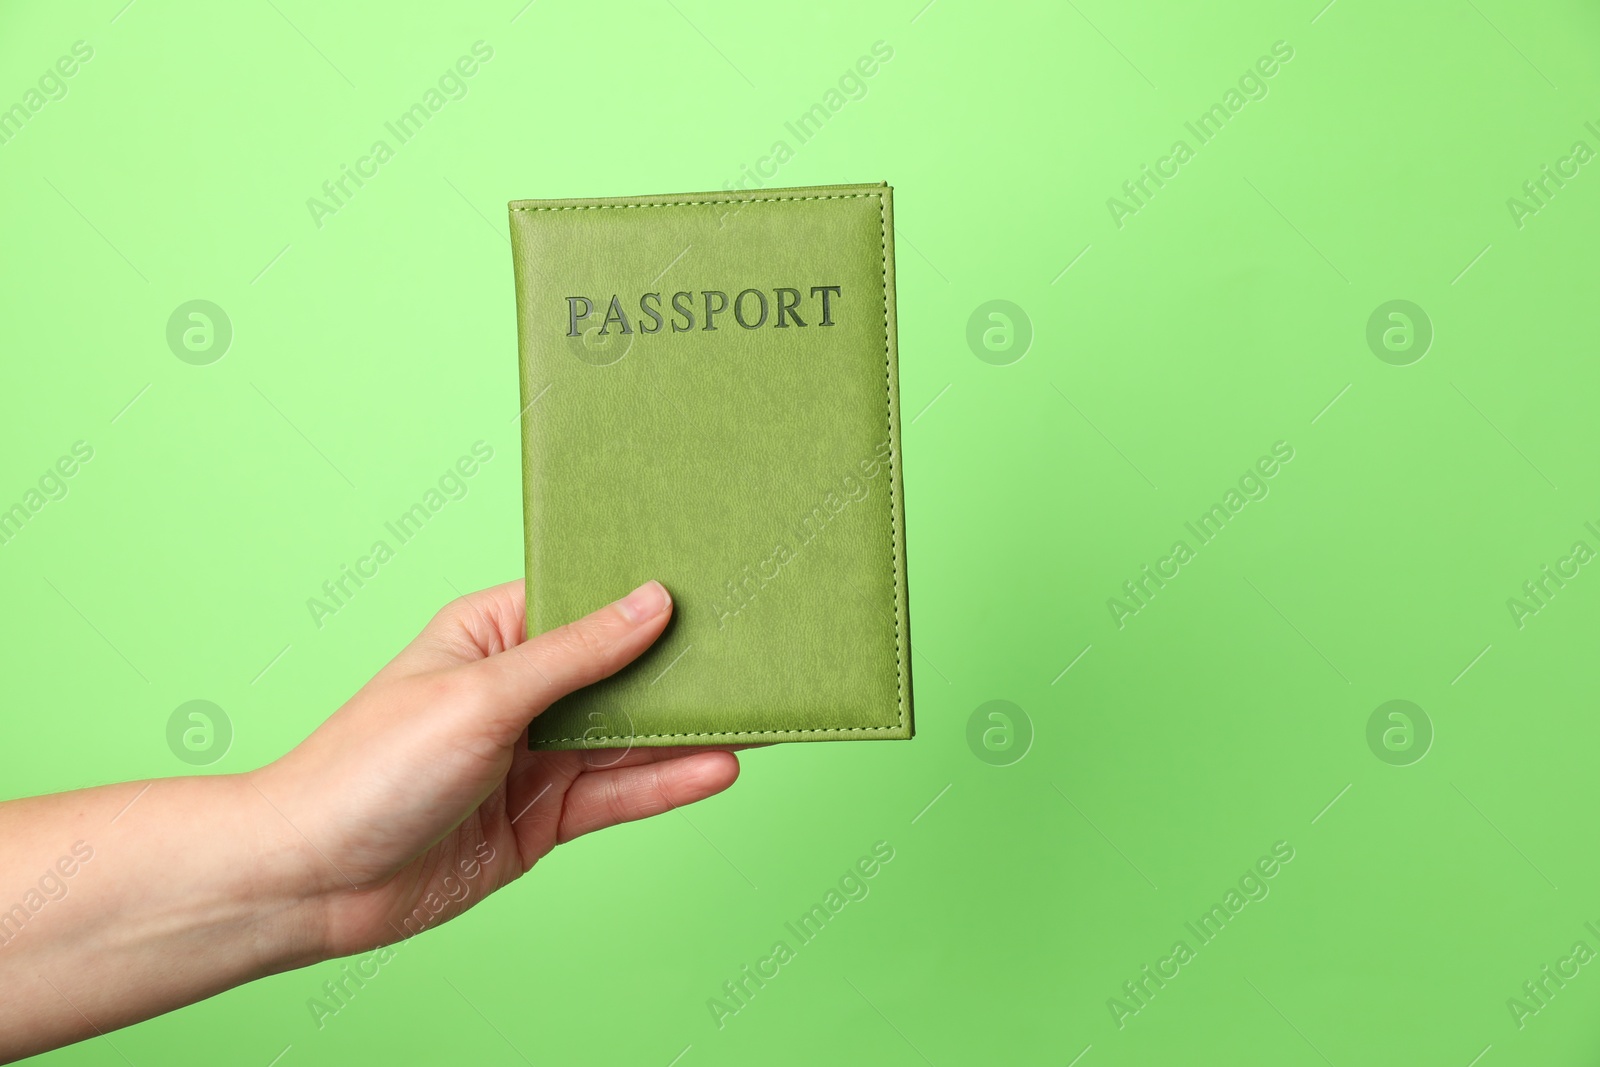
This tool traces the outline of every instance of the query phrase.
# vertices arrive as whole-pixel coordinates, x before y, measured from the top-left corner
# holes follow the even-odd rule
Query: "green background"
[[[23,795],[145,776],[240,771],[276,757],[318,724],[452,595],[520,574],[515,333],[504,205],[509,199],[719,189],[787,140],[794,153],[768,185],[889,180],[896,188],[904,447],[919,737],[909,743],[788,746],[749,754],[738,786],[704,806],[577,841],[459,921],[411,942],[319,1029],[308,1004],[340,964],[287,974],[42,1059],[57,1064],[630,1063],[1452,1064],[1581,1063],[1600,1055],[1600,974],[1586,966],[1520,1028],[1506,1002],[1600,923],[1594,687],[1600,582],[1585,566],[1520,627],[1507,602],[1600,525],[1592,268],[1600,182],[1585,166],[1519,227],[1506,201],[1582,141],[1599,151],[1598,13],[1572,0],[1534,10],[1502,0],[1195,5],[892,3],[762,6],[692,0],[340,8],[289,0],[213,5],[110,0],[0,9],[0,107],[19,100],[78,39],[95,54],[0,152],[0,503],[9,507],[78,439],[95,455],[0,553],[5,632],[4,794]],[[305,603],[480,439],[495,457],[355,598],[318,628]],[[879,840],[894,861],[722,1029],[706,1005]],[[305,204],[480,39],[494,58],[320,228]],[[1109,1004],[1281,840],[1295,858],[1122,1027]],[[197,772],[168,749],[167,718],[193,698],[217,703],[235,732],[224,756]],[[224,308],[235,336],[219,362],[189,365],[166,342],[168,316],[194,298]],[[1396,367],[1368,347],[1368,317],[1396,298],[1421,306],[1435,334],[1421,361]],[[1281,440],[1295,453],[1209,545],[1185,530]],[[1206,145],[1185,130],[1281,39],[1294,54]],[[785,130],[881,39],[894,54],[804,145]],[[969,317],[996,298],[1024,310],[1032,345],[982,359],[967,342]],[[1181,538],[1195,556],[1121,627],[1106,603]],[[1119,226],[1106,202],[1181,138],[1194,156]],[[1394,698],[1416,703],[1411,743],[1368,745],[1372,712]],[[969,745],[969,719],[989,700],[1013,701],[1012,730]]]

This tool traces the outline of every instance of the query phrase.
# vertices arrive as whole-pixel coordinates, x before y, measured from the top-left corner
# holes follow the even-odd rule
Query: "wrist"
[[[290,822],[262,775],[263,769],[213,779],[235,792],[226,809],[239,814],[237,875],[229,880],[229,888],[252,907],[257,934],[256,954],[265,975],[305,966],[332,958],[328,924],[328,865],[300,829]]]

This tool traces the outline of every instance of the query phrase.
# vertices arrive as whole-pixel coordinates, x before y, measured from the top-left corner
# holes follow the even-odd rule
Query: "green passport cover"
[[[538,634],[587,614],[650,578],[659,579],[675,597],[674,618],[658,642],[622,672],[556,702],[530,726],[530,747],[547,749],[911,738],[912,695],[897,374],[892,189],[878,184],[579,200],[526,200],[509,204],[520,352],[528,634]]]

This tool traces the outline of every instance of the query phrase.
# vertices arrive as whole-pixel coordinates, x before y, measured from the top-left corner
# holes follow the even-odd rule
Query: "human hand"
[[[386,944],[446,921],[523,874],[556,846],[586,833],[698,801],[728,788],[738,776],[738,758],[724,748],[658,748],[623,750],[529,751],[527,724],[559,697],[618,671],[652,644],[667,625],[673,604],[665,589],[653,581],[583,619],[524,642],[524,584],[519,580],[465,596],[445,607],[406,648],[305,741],[276,762],[244,776],[283,820],[284,841],[297,860],[326,956],[338,957]]]

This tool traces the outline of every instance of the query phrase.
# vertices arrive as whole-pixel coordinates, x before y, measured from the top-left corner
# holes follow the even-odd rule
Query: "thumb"
[[[671,616],[672,600],[665,587],[652,579],[618,600],[582,618],[539,635],[472,665],[506,717],[504,721],[514,740],[529,721],[560,697],[611,675],[635,659],[659,637]]]

